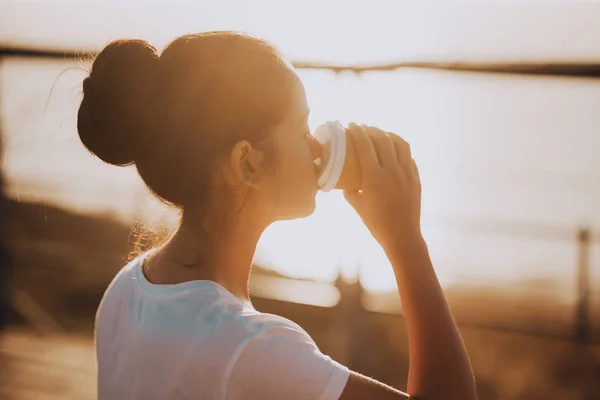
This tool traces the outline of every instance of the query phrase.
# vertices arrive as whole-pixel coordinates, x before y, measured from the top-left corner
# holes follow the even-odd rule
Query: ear
[[[247,140],[243,140],[236,143],[232,149],[226,166],[226,180],[233,186],[245,185],[254,188],[258,188],[260,184],[260,173],[263,169],[264,165],[264,153],[254,148]]]

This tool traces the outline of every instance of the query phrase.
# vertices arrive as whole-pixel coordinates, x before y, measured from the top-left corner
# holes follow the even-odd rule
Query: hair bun
[[[144,137],[152,124],[150,120],[154,114],[152,102],[155,95],[152,90],[155,81],[159,56],[155,48],[143,40],[119,40],[111,43],[100,52],[93,63],[89,76],[83,82],[83,99],[79,109],[77,126],[80,138],[87,149],[107,163],[122,166],[134,163],[140,148],[148,137]]]

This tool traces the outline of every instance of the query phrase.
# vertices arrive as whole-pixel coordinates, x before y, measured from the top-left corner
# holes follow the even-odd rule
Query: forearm
[[[387,246],[386,252],[393,266],[402,303],[404,315],[408,332],[410,359],[408,383],[408,393],[427,399],[453,399],[468,400],[476,398],[475,384],[469,360],[463,342],[448,306],[431,262],[426,244],[420,236],[409,245],[403,240],[402,250],[399,246]]]

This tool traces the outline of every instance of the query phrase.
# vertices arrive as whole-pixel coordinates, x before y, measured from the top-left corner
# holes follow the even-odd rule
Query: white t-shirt
[[[337,400],[345,387],[350,370],[320,352],[316,344],[302,328],[285,318],[256,311],[251,304],[236,297],[219,284],[211,281],[191,281],[174,285],[155,285],[146,280],[141,267],[144,255],[127,264],[117,275],[105,293],[96,316],[95,336],[98,367],[98,400],[137,399],[184,399],[229,400],[236,399]]]

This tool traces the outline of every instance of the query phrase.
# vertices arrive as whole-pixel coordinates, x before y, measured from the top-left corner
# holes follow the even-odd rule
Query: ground
[[[32,331],[23,329],[11,329],[4,333],[0,339],[0,400],[68,400],[72,399],[83,400],[96,399],[96,366],[93,341],[90,337],[55,335],[39,335]]]

